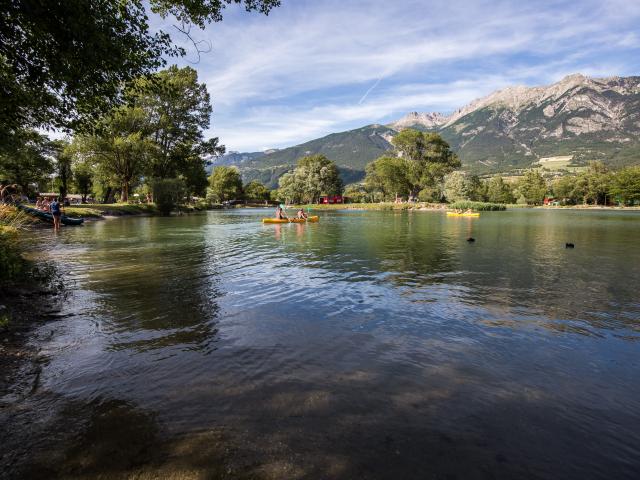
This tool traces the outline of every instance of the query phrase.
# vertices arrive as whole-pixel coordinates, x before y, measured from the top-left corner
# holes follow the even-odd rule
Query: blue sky
[[[282,5],[266,17],[230,6],[223,22],[192,33],[196,39],[209,41],[213,48],[196,63],[193,48],[179,64],[194,66],[211,93],[214,111],[209,136],[219,136],[228,150],[253,151],[290,146],[331,133],[370,124],[390,122],[410,111],[439,111],[447,114],[474,99],[513,84],[545,85],[574,72],[593,76],[640,75],[640,0],[518,1],[313,0],[282,0]]]

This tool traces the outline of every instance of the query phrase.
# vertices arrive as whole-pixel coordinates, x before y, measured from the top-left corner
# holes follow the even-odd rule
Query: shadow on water
[[[633,478],[638,468],[637,448],[629,440],[637,437],[637,417],[632,414],[615,420],[619,432],[603,432],[595,442],[575,419],[571,404],[562,405],[536,391],[514,391],[498,386],[492,393],[479,391],[479,380],[463,367],[438,367],[418,380],[402,368],[387,372],[346,371],[319,382],[316,378],[305,381],[281,380],[273,384],[217,390],[205,395],[211,404],[232,403],[234,408],[219,417],[217,422],[205,421],[197,428],[173,435],[154,413],[123,400],[101,399],[85,404],[73,401],[65,405],[56,418],[39,428],[46,430],[45,440],[26,439],[28,461],[12,471],[4,470],[5,478],[107,478],[254,478],[258,479],[373,478],[469,478]],[[589,413],[595,416],[607,415],[595,405]],[[31,436],[43,433],[32,427]],[[192,401],[202,400],[192,393]]]

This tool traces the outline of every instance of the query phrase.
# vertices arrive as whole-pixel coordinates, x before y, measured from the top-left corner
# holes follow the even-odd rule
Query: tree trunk
[[[126,203],[128,202],[129,188],[129,183],[127,182],[123,182],[122,187],[122,194],[121,201],[122,203]]]

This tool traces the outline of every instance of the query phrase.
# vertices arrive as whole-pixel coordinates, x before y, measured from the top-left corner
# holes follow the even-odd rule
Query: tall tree
[[[24,194],[28,192],[30,184],[37,184],[41,188],[49,175],[53,172],[53,165],[51,161],[51,143],[47,137],[32,130],[20,130],[16,135],[13,142],[0,152],[0,180],[19,186]]]
[[[138,107],[123,106],[116,109],[107,117],[103,120],[99,127],[99,135],[79,137],[77,148],[96,163],[100,169],[114,180],[120,189],[122,202],[127,202],[131,188],[139,179],[145,169],[154,146],[142,133],[146,130],[147,118],[144,111]]]
[[[87,202],[87,198],[91,191],[93,184],[93,180],[94,174],[90,165],[85,162],[77,162],[74,167],[73,176],[76,192],[81,195],[81,201],[83,204]]]
[[[185,50],[174,45],[168,32],[160,30],[152,31],[147,10],[163,18],[176,18],[179,29],[191,39],[190,26],[204,28],[208,23],[222,21],[222,12],[226,5],[234,3],[243,5],[247,11],[256,10],[266,14],[280,4],[279,0],[211,0],[199,2],[188,0],[125,0],[117,1],[95,0],[16,0],[3,3],[0,16],[0,148],[4,148],[19,130],[38,127],[77,128],[92,124],[94,120],[122,102],[122,86],[135,78],[149,74],[165,64],[166,58],[185,54]],[[198,42],[193,43],[198,51]]]
[[[338,168],[333,162],[323,155],[311,155],[300,158],[294,171],[287,173],[280,177],[279,182],[280,195],[292,202],[297,203],[301,202],[310,203],[318,202],[320,196],[324,194],[329,195],[339,195],[342,191],[343,183],[340,177]]]
[[[56,140],[51,143],[54,151],[54,162],[55,168],[54,172],[57,178],[58,186],[61,199],[65,199],[68,193],[73,174],[72,169],[72,156],[71,156],[68,142],[63,140]]]
[[[199,157],[204,167],[204,157],[210,155],[217,156],[224,153],[224,146],[218,146],[218,137],[204,141],[203,131],[209,127],[212,108],[205,83],[198,83],[197,72],[191,67],[180,68],[172,66],[167,69],[159,72],[148,78],[138,79],[130,94],[136,105],[145,111],[149,119],[149,137],[154,142],[156,149],[148,166],[148,175],[155,178],[166,178],[175,177],[193,167],[192,163]]]
[[[409,195],[413,186],[410,180],[410,167],[407,160],[399,157],[387,156],[383,156],[368,164],[366,168],[365,184],[371,190],[381,192],[384,199],[388,200]]]
[[[612,185],[610,192],[613,196],[617,197],[623,204],[627,204],[640,203],[640,166],[631,166],[623,169],[617,172],[613,178]]]
[[[210,177],[209,176],[210,193],[214,200],[221,202],[239,198],[242,192],[242,182],[240,174],[236,167],[219,166],[214,168]]]
[[[488,181],[487,188],[487,199],[489,202],[500,203],[504,203],[506,204],[515,202],[515,200],[511,186],[507,183],[504,180],[501,176],[494,176]]]
[[[445,177],[444,186],[444,193],[448,202],[454,202],[462,200],[470,200],[472,195],[472,186],[467,177],[461,172],[455,171]]]
[[[518,192],[523,197],[527,204],[538,205],[542,203],[548,190],[547,184],[541,174],[535,170],[528,170],[518,183]]]
[[[243,187],[245,198],[248,200],[268,200],[270,197],[270,191],[262,183],[257,180],[253,180]]]
[[[318,201],[320,196],[324,194],[329,195],[338,195],[342,193],[343,184],[336,164],[323,155],[310,155],[299,159],[294,173],[303,186],[303,201],[313,203]]]
[[[392,139],[397,155],[409,161],[407,165],[408,169],[408,178],[411,183],[410,193],[412,197],[417,197],[419,191],[427,187],[434,187],[441,183],[445,176],[461,166],[460,161],[456,154],[452,152],[448,143],[438,133],[426,133],[411,129],[404,129]]]

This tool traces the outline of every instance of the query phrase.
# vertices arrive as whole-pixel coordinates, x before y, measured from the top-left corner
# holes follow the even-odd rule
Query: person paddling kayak
[[[297,218],[299,219],[303,219],[305,220],[309,217],[305,213],[303,209],[299,209],[297,213]]]
[[[281,220],[287,220],[288,218],[284,213],[284,212],[281,206],[279,206],[276,208],[275,217],[276,219]]]

